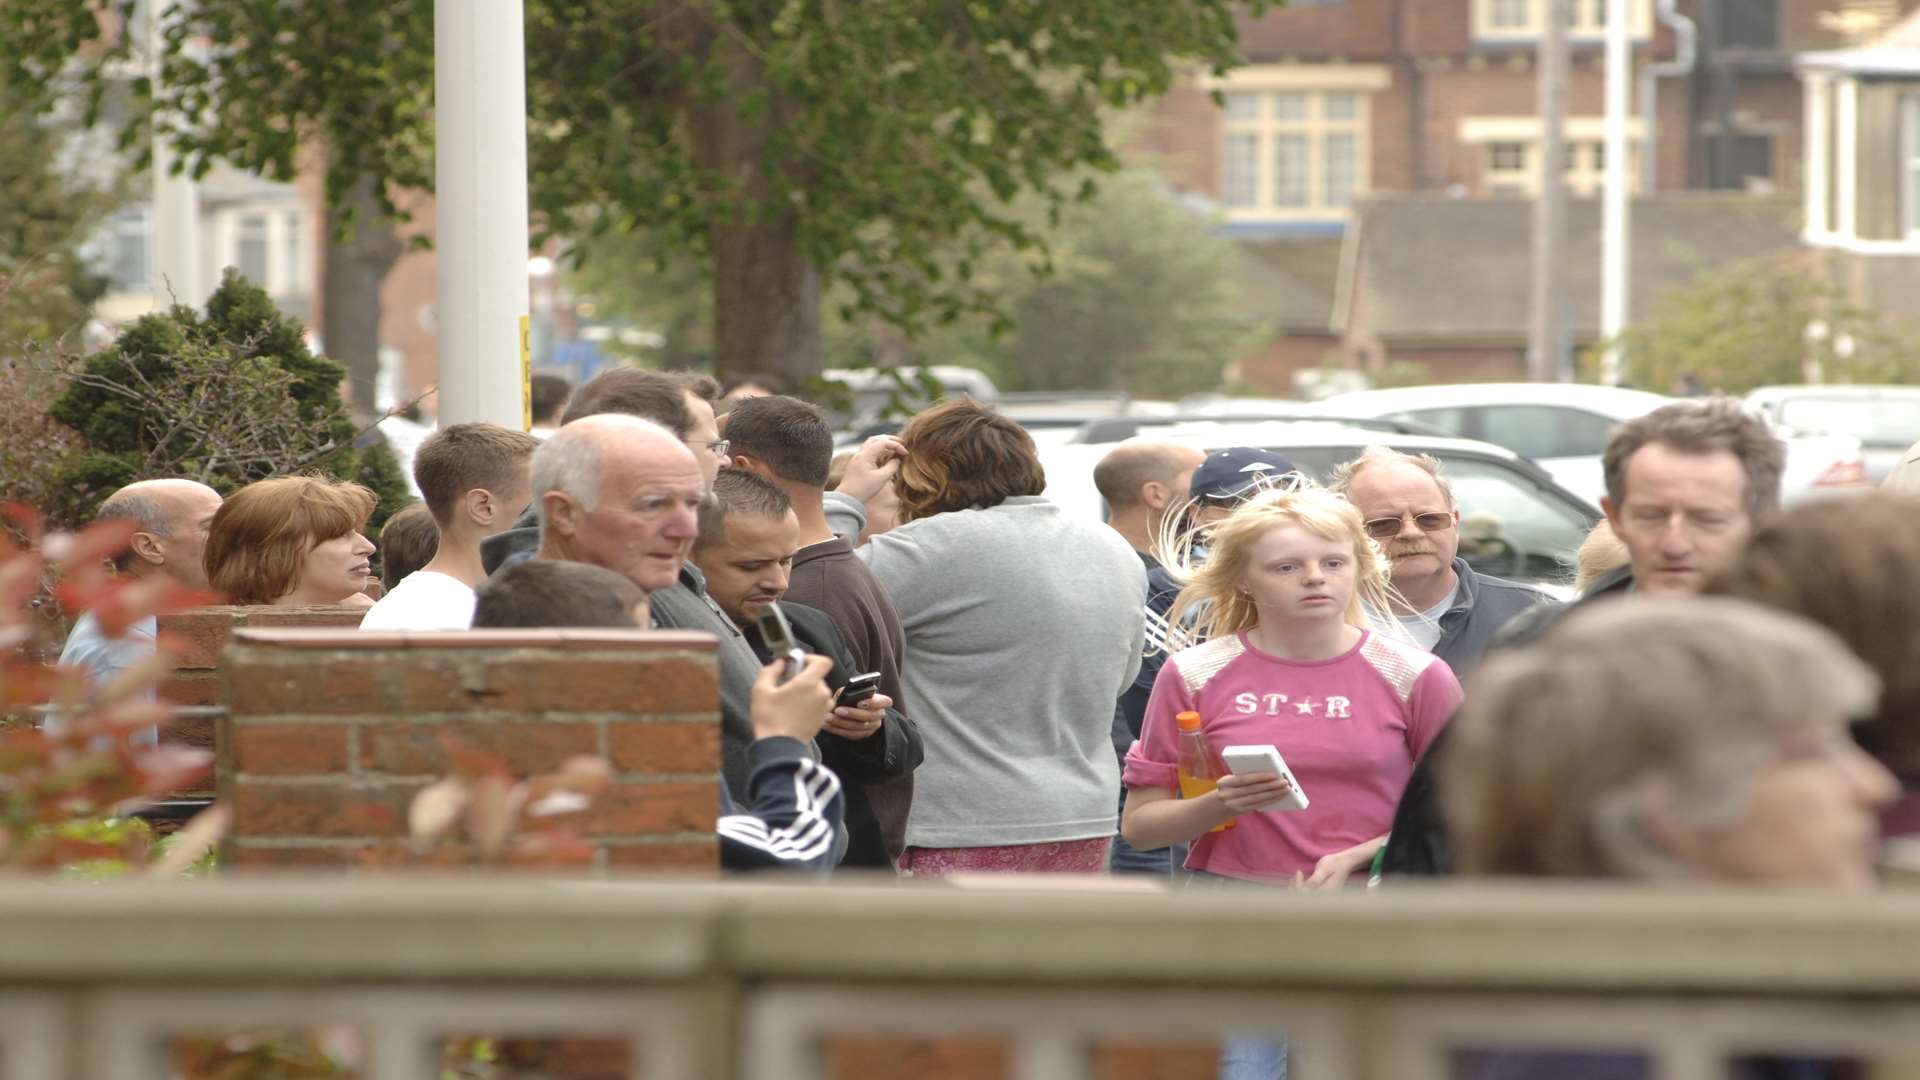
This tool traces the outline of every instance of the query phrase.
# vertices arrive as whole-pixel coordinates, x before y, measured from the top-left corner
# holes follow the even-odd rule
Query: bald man
[[[1151,552],[1168,514],[1186,503],[1192,474],[1205,459],[1205,452],[1171,443],[1132,439],[1122,442],[1095,467],[1094,483],[1109,507],[1109,525],[1129,542],[1150,570],[1159,564]]]
[[[619,572],[648,593],[653,627],[702,630],[718,637],[723,746],[723,774],[736,799],[747,800],[750,769],[748,754],[754,740],[751,719],[752,688],[762,665],[741,633],[707,595],[705,579],[687,560],[699,531],[698,513],[709,497],[705,459],[678,434],[650,420],[611,411],[572,420],[541,445],[531,459],[530,478],[540,537],[537,557],[591,563]]]
[[[115,559],[115,573],[133,578],[167,577],[188,588],[208,589],[203,556],[209,525],[222,503],[222,496],[206,485],[183,479],[154,479],[128,485],[111,494],[100,506],[95,520],[133,519],[138,527],[127,550]],[[83,668],[90,684],[103,685],[120,671],[152,655],[158,620],[151,615],[134,623],[120,639],[105,638],[93,612],[86,612],[77,620],[61,654],[60,663]]]
[[[706,478],[693,452],[673,433],[649,421],[623,414],[602,414],[581,419],[560,429],[536,450],[530,465],[531,489],[540,530],[538,557],[588,563],[618,572],[650,595],[675,586],[699,530],[698,513],[705,500]]]

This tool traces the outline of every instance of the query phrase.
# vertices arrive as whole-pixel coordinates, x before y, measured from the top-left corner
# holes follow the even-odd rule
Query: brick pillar
[[[168,732],[166,742],[215,750],[215,718],[204,710],[224,705],[218,668],[221,654],[234,630],[245,628],[321,627],[356,628],[367,609],[340,605],[315,606],[218,606],[189,610],[160,617],[159,634],[176,639],[186,646],[171,675],[160,687],[161,700],[184,708],[184,713]]]
[[[603,868],[717,868],[716,812],[720,754],[716,644],[710,634],[666,632],[554,630],[403,634],[314,629],[262,630],[236,630],[222,657],[221,681],[228,714],[220,721],[218,795],[235,813],[222,864],[235,867],[348,866],[368,847],[404,844],[406,810],[413,793],[448,772],[438,737],[447,731],[469,747],[504,757],[519,777],[549,771],[571,754],[600,754],[612,762],[616,782],[578,822]]]

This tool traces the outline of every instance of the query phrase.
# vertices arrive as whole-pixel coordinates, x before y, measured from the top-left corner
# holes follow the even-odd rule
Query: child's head
[[[1189,610],[1198,612],[1197,636],[1209,638],[1250,629],[1265,615],[1271,620],[1306,624],[1317,618],[1334,617],[1359,628],[1367,625],[1366,607],[1388,610],[1392,596],[1389,565],[1376,543],[1366,533],[1360,512],[1345,499],[1310,483],[1298,481],[1255,493],[1223,520],[1206,527],[1204,561],[1174,570],[1186,583],[1169,621],[1179,626]]]

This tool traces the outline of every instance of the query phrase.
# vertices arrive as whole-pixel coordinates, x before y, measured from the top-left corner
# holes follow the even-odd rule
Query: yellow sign
[[[531,396],[531,359],[530,336],[530,317],[524,315],[519,318],[519,342],[522,380],[523,430],[530,431],[532,427]]]

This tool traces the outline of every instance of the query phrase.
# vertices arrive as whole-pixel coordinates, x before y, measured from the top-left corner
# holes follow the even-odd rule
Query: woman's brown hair
[[[1045,474],[1032,439],[1021,426],[972,400],[963,398],[931,407],[911,419],[899,436],[908,451],[896,480],[900,499],[899,521],[904,522],[950,511],[993,507],[1014,496],[1038,496],[1045,490]]]
[[[1920,499],[1906,494],[1871,492],[1806,503],[1763,522],[1755,531],[1740,556],[1709,580],[1705,592],[1748,599],[1811,620],[1836,633],[1882,679],[1883,691],[1873,717],[1853,730],[1861,746],[1898,774],[1911,775],[1920,770]]]
[[[1648,597],[1599,601],[1571,613],[1534,643],[1493,651],[1475,671],[1471,692],[1450,727],[1436,775],[1458,868],[1468,874],[1587,877],[1678,877],[1692,872],[1655,842],[1643,826],[1653,815],[1697,827],[1723,827],[1745,811],[1755,779],[1795,740],[1844,737],[1845,720],[1873,706],[1878,679],[1826,628],[1744,600],[1721,597]]]
[[[364,528],[379,503],[375,494],[363,486],[309,477],[284,477],[250,483],[228,498],[213,518],[205,548],[205,565],[210,586],[227,595],[229,603],[240,605],[267,605],[292,592],[298,584],[306,557],[318,544]]]

